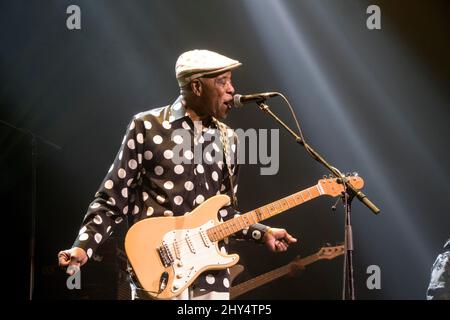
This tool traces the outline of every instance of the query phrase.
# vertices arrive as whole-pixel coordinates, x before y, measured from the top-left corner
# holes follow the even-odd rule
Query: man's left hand
[[[274,252],[282,252],[287,250],[289,244],[297,242],[297,239],[291,236],[285,229],[273,228],[269,228],[266,232],[264,236],[263,240],[268,249]]]

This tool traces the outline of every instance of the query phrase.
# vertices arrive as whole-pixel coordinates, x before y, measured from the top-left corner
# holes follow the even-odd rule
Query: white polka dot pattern
[[[165,217],[180,216],[188,214],[211,197],[222,192],[230,195],[230,185],[226,166],[222,160],[216,158],[219,152],[223,152],[221,141],[209,135],[217,134],[214,123],[209,127],[202,127],[201,123],[195,131],[196,136],[194,140],[194,124],[186,114],[183,103],[178,101],[172,108],[166,109],[162,108],[137,115],[130,124],[122,142],[118,156],[110,167],[103,184],[95,195],[96,199],[90,205],[84,222],[78,233],[77,244],[85,250],[90,258],[97,249],[114,231],[114,226],[121,224],[125,221],[136,222],[147,217]],[[200,278],[199,287],[203,290],[227,290],[230,285],[226,270],[211,270]],[[218,218],[225,221],[233,217],[236,211],[228,206],[219,210]],[[246,238],[258,239],[262,237],[261,232],[251,229]],[[201,144],[199,157],[196,152],[198,147],[191,146],[192,141]],[[226,249],[220,241],[219,248],[222,253],[226,255]],[[238,235],[244,237],[244,231]],[[233,151],[238,148],[234,144]],[[237,188],[237,182],[233,185]],[[188,147],[184,148],[185,142]]]
[[[165,152],[164,150],[163,156],[164,154],[164,158],[168,159],[172,159],[174,154],[173,155],[173,151],[171,150],[166,150]]]
[[[112,189],[114,185],[114,182],[112,180],[108,180],[104,183],[106,184],[104,185],[106,189]]]
[[[129,139],[131,140],[128,140],[127,144],[128,148],[129,148],[133,150],[135,149],[135,143],[133,139]]]
[[[164,170],[161,166],[156,166],[154,170],[156,175],[160,176],[161,175],[163,174]]]
[[[164,188],[168,190],[169,190],[173,189],[174,185],[173,182],[169,181],[168,181],[164,183]]]
[[[102,239],[102,235],[98,233],[96,233],[94,237],[95,241],[98,243],[100,243]]]
[[[140,144],[142,144],[144,141],[143,134],[141,133],[139,133],[136,137],[137,142]]]
[[[118,171],[118,177],[122,179],[126,177],[126,170],[125,170],[122,168],[121,167]]]
[[[174,172],[177,174],[182,174],[184,171],[184,167],[181,165],[176,165],[174,168]]]
[[[189,191],[193,190],[194,186],[194,185],[191,181],[187,181],[184,185],[186,190]]]
[[[228,213],[226,209],[222,209],[218,211],[220,212],[219,213],[221,217],[226,217]]]
[[[102,223],[103,221],[100,215],[96,215],[93,220],[95,224],[99,224],[98,225]]]
[[[182,197],[178,195],[179,196],[175,196],[174,199],[174,203],[177,205],[181,205],[183,202],[183,197]]]
[[[145,129],[149,130],[153,127],[152,126],[151,122],[147,121],[144,121],[144,125]]]
[[[90,236],[86,233],[82,233],[79,237],[80,242],[81,241],[84,241],[88,239],[89,237]]]
[[[182,144],[183,142],[183,138],[179,135],[177,135],[173,137],[173,141],[177,144]]]
[[[162,143],[163,141],[162,137],[159,135],[155,135],[153,138],[153,142],[158,145]]]
[[[128,164],[129,168],[133,170],[137,168],[137,164],[136,160],[132,159],[130,160],[129,160]]]
[[[207,274],[206,277],[206,282],[209,284],[214,284],[215,280],[215,277],[211,274]]]
[[[196,198],[195,200],[197,204],[202,204],[200,203],[204,202],[204,196],[200,194],[196,197]]]
[[[144,159],[149,160],[151,160],[153,156],[153,153],[150,151],[145,151],[144,154]]]

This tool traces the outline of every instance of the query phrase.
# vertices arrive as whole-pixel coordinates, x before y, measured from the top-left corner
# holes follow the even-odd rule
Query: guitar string
[[[275,214],[279,213],[301,204],[316,197],[311,196],[311,192],[309,189],[316,187],[314,186],[297,193],[286,197],[276,201],[270,204],[266,205],[235,218],[236,219],[243,217],[248,214],[256,213],[257,210],[262,211],[263,215],[269,216],[259,220],[260,221],[270,218],[274,214],[269,207],[275,208]],[[174,247],[174,253],[169,247],[169,251],[172,255],[177,257],[176,251],[178,251],[179,255],[188,253],[192,253],[191,247],[188,242],[186,238],[184,239],[176,240],[169,244]],[[228,227],[223,226],[226,223],[230,224],[233,219],[208,229],[209,230],[216,227],[221,227],[226,230],[216,232],[220,234],[222,232],[228,233],[231,228],[237,224],[232,224]],[[192,241],[196,241],[200,238],[201,240],[202,236],[199,232],[188,238]],[[301,192],[308,192],[309,199],[305,200]],[[240,222],[237,222],[239,229],[231,234],[230,235],[243,229],[247,227],[241,228],[242,227]],[[288,199],[292,199],[294,201],[294,205],[291,205],[288,201]],[[281,208],[281,212],[275,205],[275,203],[279,204]],[[210,242],[214,243],[215,242],[210,240],[207,234],[206,236]],[[287,203],[287,208],[282,204],[285,199],[284,204]],[[299,193],[301,197],[301,201],[298,201]],[[248,225],[245,221],[242,221],[244,225]],[[226,228],[230,229],[227,232]],[[255,219],[252,217],[253,221]],[[258,221],[254,222],[257,223]]]
[[[321,195],[321,193],[317,185],[304,189],[294,194],[283,198],[244,214],[231,220],[229,220],[206,230],[206,232],[212,228],[221,227],[222,231],[218,230],[219,236],[221,232],[229,233],[236,224],[231,224],[230,222],[235,219],[246,216],[250,217],[255,220],[251,214],[255,212],[258,216],[258,211],[262,212],[262,214],[269,217],[263,217],[263,219],[259,219],[259,221],[269,218],[273,215],[284,211],[308,201]],[[178,257],[177,251],[179,255],[193,252],[186,238],[173,241],[169,245],[173,246],[172,250],[169,246],[168,249],[171,255]],[[189,238],[191,242],[203,238],[199,232]],[[237,222],[239,229],[236,231],[229,234],[230,235],[243,229],[241,223]],[[313,195],[310,191],[314,191],[314,187],[318,191],[318,195]],[[216,242],[211,240],[207,233],[204,236],[212,243]],[[293,200],[294,206],[289,203],[289,199]],[[301,194],[307,192],[308,197],[305,197]],[[274,205],[276,204],[280,206],[281,210]],[[244,221],[242,221],[244,225],[248,224]],[[224,225],[226,224],[230,225],[227,227]],[[273,212],[269,209],[274,209]],[[228,227],[228,230],[224,229]],[[285,209],[286,202],[287,204]],[[244,220],[246,219],[240,218]]]
[[[243,217],[249,214],[251,215],[247,216],[250,217],[257,223],[255,219],[251,214],[256,213],[257,210],[261,211],[265,210],[267,212],[262,212],[263,218],[258,221],[260,221],[269,218],[274,214],[268,207],[272,205],[273,208],[275,208],[275,214],[289,209],[293,207],[287,200],[289,198],[294,196],[289,196],[284,198],[277,201],[278,202],[284,200],[288,203],[287,208],[281,204],[281,211],[275,207],[273,203],[262,207],[244,214],[238,217],[232,219],[210,228],[205,231],[207,231],[213,228],[218,227],[222,227],[215,233],[218,234],[223,233],[227,234],[231,231],[233,231],[233,228],[237,226],[239,229],[229,234],[229,236],[249,226]],[[189,244],[186,238],[184,239],[176,240],[171,243],[178,252],[181,252],[181,250],[186,248],[191,251]],[[202,236],[199,232],[189,237],[190,241],[196,241],[200,238],[201,240]],[[241,218],[241,222],[231,223],[234,219],[238,219]],[[298,205],[296,200],[294,197],[294,206]],[[207,234],[205,235],[209,241],[214,242],[210,240]],[[251,221],[248,218],[247,221]],[[226,223],[229,226],[225,226]],[[243,224],[246,227],[242,227]],[[219,230],[222,229],[223,231]]]

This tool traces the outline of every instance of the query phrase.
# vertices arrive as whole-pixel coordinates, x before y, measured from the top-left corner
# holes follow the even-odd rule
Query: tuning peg
[[[358,176],[358,172],[353,172],[353,176],[356,177]]]
[[[327,179],[327,175],[323,175],[323,179]]]

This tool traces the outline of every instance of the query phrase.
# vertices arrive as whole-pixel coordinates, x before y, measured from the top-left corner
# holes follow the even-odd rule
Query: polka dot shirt
[[[193,122],[186,112],[184,101],[180,96],[172,105],[137,114],[130,123],[122,142],[121,148],[89,207],[78,236],[73,246],[83,248],[90,258],[98,247],[102,243],[111,235],[115,227],[127,221],[129,225],[146,218],[166,216],[181,216],[187,214],[207,199],[217,194],[227,194],[232,198],[230,178],[224,155],[219,133],[213,121],[207,123]],[[230,285],[228,270],[205,271],[194,284],[199,291],[227,291]],[[239,168],[236,162],[236,148],[237,138],[231,129],[227,128],[227,135],[231,146],[230,155],[234,161],[231,167],[234,190],[237,193]],[[255,224],[235,235],[236,238],[244,239],[261,240],[266,226],[259,224]],[[231,205],[221,209],[218,213],[219,220],[225,221],[240,213]],[[222,240],[219,244],[221,251],[227,252]]]

